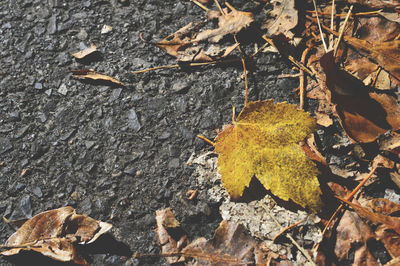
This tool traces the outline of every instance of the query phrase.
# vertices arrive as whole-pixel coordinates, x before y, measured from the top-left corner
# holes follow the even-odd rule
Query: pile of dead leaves
[[[248,102],[236,120],[219,132],[215,142],[206,140],[213,145],[218,156],[218,168],[224,185],[232,198],[239,199],[254,176],[274,195],[284,200],[291,200],[299,205],[321,213],[325,237],[324,241],[313,250],[319,263],[350,262],[355,265],[383,263],[392,260],[393,266],[399,259],[399,222],[397,216],[400,205],[387,199],[373,198],[366,193],[358,193],[365,183],[381,183],[380,179],[389,178],[400,188],[399,154],[400,138],[400,110],[398,95],[398,87],[400,83],[400,4],[395,1],[366,1],[352,0],[321,4],[318,8],[314,2],[305,2],[306,9],[299,13],[293,1],[268,1],[259,1],[259,9],[265,10],[265,18],[260,28],[251,30],[261,34],[271,48],[263,47],[263,51],[279,52],[299,70],[300,82],[299,90],[300,108],[304,108],[307,98],[319,100],[319,107],[315,113],[316,121],[295,107],[282,103],[274,104],[270,101]],[[223,60],[237,48],[243,63],[247,98],[246,60],[257,55],[258,51],[247,57],[243,54],[236,36],[255,25],[252,13],[237,10],[225,2],[228,9],[224,9],[215,1],[218,10],[210,8],[212,1],[203,1],[208,7],[202,6],[198,1],[193,1],[206,10],[208,20],[218,19],[218,29],[201,30],[203,23],[191,23],[156,44],[181,63],[206,62],[215,62]],[[350,141],[349,154],[354,156],[365,169],[360,169],[356,181],[362,181],[358,187],[351,192],[340,180],[340,176],[335,176],[309,135],[316,128],[315,122],[322,128],[330,129],[336,120]],[[186,239],[175,239],[174,249],[162,251],[180,254],[176,261],[186,260],[183,246],[188,245]],[[202,257],[205,251],[214,254],[212,249],[203,246],[201,250]],[[321,193],[326,198],[326,208],[322,210]],[[180,224],[175,219],[172,225],[165,228],[174,228]],[[389,256],[376,256],[377,252],[387,252]],[[328,222],[328,218],[340,204],[339,208]],[[228,38],[234,39],[235,43],[227,45]],[[166,240],[161,243],[164,247],[172,243]],[[322,193],[319,187],[326,186],[324,190],[331,192]],[[213,255],[215,262],[222,258]],[[345,179],[347,170],[341,170]],[[365,166],[371,170],[367,176]],[[321,186],[317,178],[324,181]],[[241,259],[240,263],[249,263]]]

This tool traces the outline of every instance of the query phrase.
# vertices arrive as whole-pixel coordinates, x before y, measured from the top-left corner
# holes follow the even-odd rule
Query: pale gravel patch
[[[264,241],[271,250],[282,255],[286,255],[289,259],[294,260],[298,263],[303,265],[307,261],[299,251],[296,255],[292,254],[292,244],[275,244],[272,240],[281,230],[267,212],[265,212],[263,206],[267,206],[271,213],[277,220],[281,226],[285,228],[299,221],[307,218],[307,213],[300,210],[293,212],[277,205],[273,199],[268,195],[258,201],[253,201],[248,203],[238,202],[233,202],[224,188],[221,183],[221,177],[217,170],[217,155],[212,152],[206,152],[199,154],[192,154],[187,163],[196,166],[195,170],[193,174],[197,179],[200,190],[206,190],[207,197],[211,200],[222,203],[219,209],[222,219],[243,224],[249,231],[251,235]],[[297,227],[297,235],[292,235],[299,244],[304,243],[319,243],[322,239],[321,229],[315,224],[320,220],[316,215],[311,215],[306,222]]]

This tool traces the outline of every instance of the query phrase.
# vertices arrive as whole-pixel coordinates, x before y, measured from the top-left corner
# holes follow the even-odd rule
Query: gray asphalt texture
[[[134,75],[130,71],[163,65],[175,64],[175,60],[155,46],[140,40],[139,33],[147,42],[156,42],[192,21],[205,21],[204,11],[189,1],[168,1],[154,0],[116,1],[0,0],[0,163],[0,215],[12,220],[31,217],[39,212],[68,205],[94,218],[114,224],[111,233],[103,242],[121,244],[121,249],[105,249],[88,255],[94,265],[144,265],[165,264],[164,258],[137,260],[129,258],[132,252],[156,254],[161,251],[155,239],[155,210],[170,206],[191,240],[201,236],[211,237],[221,219],[218,212],[218,202],[210,202],[201,190],[194,201],[187,200],[186,191],[196,188],[196,180],[191,175],[194,168],[185,164],[192,153],[211,150],[211,146],[196,138],[197,133],[213,139],[217,130],[231,121],[233,105],[239,112],[244,103],[244,81],[240,77],[244,71],[240,63],[196,68],[163,70]],[[293,90],[298,86],[298,78],[279,78],[278,75],[296,73],[280,55],[259,53],[249,74],[249,100],[271,99],[299,103]],[[119,79],[128,86],[119,87],[73,79],[68,69],[91,68]],[[69,54],[90,45],[93,41],[99,48],[101,55],[88,61],[78,61]],[[0,225],[0,242],[4,242],[15,231],[3,221]],[[250,1],[231,1],[232,5],[241,10],[255,11],[255,5]],[[253,50],[255,37],[249,34],[243,49],[249,53]],[[112,26],[112,32],[100,34],[104,24]],[[233,40],[228,38],[222,41],[232,44]],[[7,265],[6,261],[1,257],[0,264]],[[216,27],[212,22],[207,27]],[[22,176],[23,169],[29,170]]]

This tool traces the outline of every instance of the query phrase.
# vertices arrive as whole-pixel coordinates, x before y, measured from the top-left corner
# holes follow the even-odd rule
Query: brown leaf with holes
[[[78,70],[74,70],[70,71],[74,74],[72,77],[78,79],[83,79],[87,80],[100,81],[113,84],[114,85],[118,85],[124,87],[125,87],[125,84],[114,78],[107,75],[103,74],[97,72],[92,69],[82,69]]]
[[[71,53],[72,56],[78,59],[82,59],[89,55],[94,53],[98,51],[96,46],[93,42],[90,47],[87,47],[87,48],[75,53]]]
[[[226,221],[222,221],[216,231],[212,239],[208,240],[204,238],[200,238],[196,240],[181,251],[196,259],[194,263],[188,265],[249,265],[267,265],[267,261],[271,260],[271,255],[267,247],[261,242],[247,235],[245,227],[242,225]]]
[[[61,208],[47,211],[38,214],[24,223],[14,234],[10,236],[5,245],[9,249],[0,253],[1,255],[8,256],[17,255],[21,250],[38,252],[55,260],[66,262],[72,262],[83,265],[88,265],[85,259],[80,256],[75,248],[75,244],[86,244],[94,242],[98,237],[108,231],[113,225],[99,221],[86,216],[76,214],[75,209],[68,206]]]
[[[266,6],[266,8],[271,10],[267,14],[267,19],[262,22],[261,28],[267,31],[267,35],[271,36],[274,35],[282,34],[290,38],[294,35],[290,30],[297,26],[298,20],[298,12],[295,8],[295,0],[270,0]]]
[[[336,104],[335,110],[347,135],[355,142],[361,142],[366,143],[374,141],[379,135],[383,134],[389,130],[396,130],[400,129],[400,107],[392,96],[382,93],[370,92],[368,87],[365,86],[363,82],[351,75],[347,72],[340,69],[336,66],[333,56],[333,52],[329,52],[320,59],[320,63],[326,75],[326,85],[330,91],[330,98],[332,103]]]
[[[157,227],[156,231],[160,245],[161,245],[162,253],[179,253],[189,242],[189,241],[185,233],[180,227],[180,223],[176,219],[170,208],[159,210],[156,211],[156,219]],[[181,256],[175,256],[177,257],[170,256],[172,257],[166,257],[167,262],[171,264],[185,261],[185,258]]]

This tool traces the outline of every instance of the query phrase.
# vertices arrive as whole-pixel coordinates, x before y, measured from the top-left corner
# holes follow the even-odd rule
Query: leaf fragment
[[[223,131],[219,133],[216,139],[215,151],[219,154],[218,161],[218,170],[221,175],[223,184],[232,198],[237,199],[241,197],[245,188],[249,186],[251,180],[254,175],[262,183],[264,187],[283,200],[292,200],[303,207],[307,206],[312,210],[317,211],[322,205],[320,197],[321,192],[317,177],[318,171],[314,162],[307,158],[303,150],[297,143],[302,140],[316,128],[316,121],[307,113],[297,109],[297,106],[285,103],[274,104],[273,100],[251,102],[244,108],[234,123],[224,127]]]
[[[259,265],[266,265],[269,257],[274,254],[268,254],[269,250],[265,245],[265,243],[260,242],[246,234],[246,230],[243,225],[227,221],[222,221],[214,234],[213,239],[207,240],[203,237],[197,239],[184,248],[182,252],[192,256],[196,259],[197,265],[246,265],[250,264]]]
[[[180,227],[180,223],[175,217],[170,208],[158,210],[156,212],[156,219],[157,227],[156,231],[160,245],[161,245],[162,252],[166,254],[171,253],[179,253],[189,242],[188,238],[184,232]],[[166,258],[167,262],[171,264],[180,262],[184,262],[185,258],[181,256],[172,256]]]
[[[92,69],[82,69],[78,70],[75,70],[71,71],[74,75],[73,74],[73,78],[82,79],[87,79],[97,81],[111,82],[110,83],[124,87],[125,87],[125,84],[114,78],[107,75],[103,74],[97,72]]]
[[[93,43],[91,43],[90,47],[87,47],[87,48],[75,53],[71,53],[72,56],[78,59],[82,59],[91,54],[98,51],[97,48],[97,46]]]

